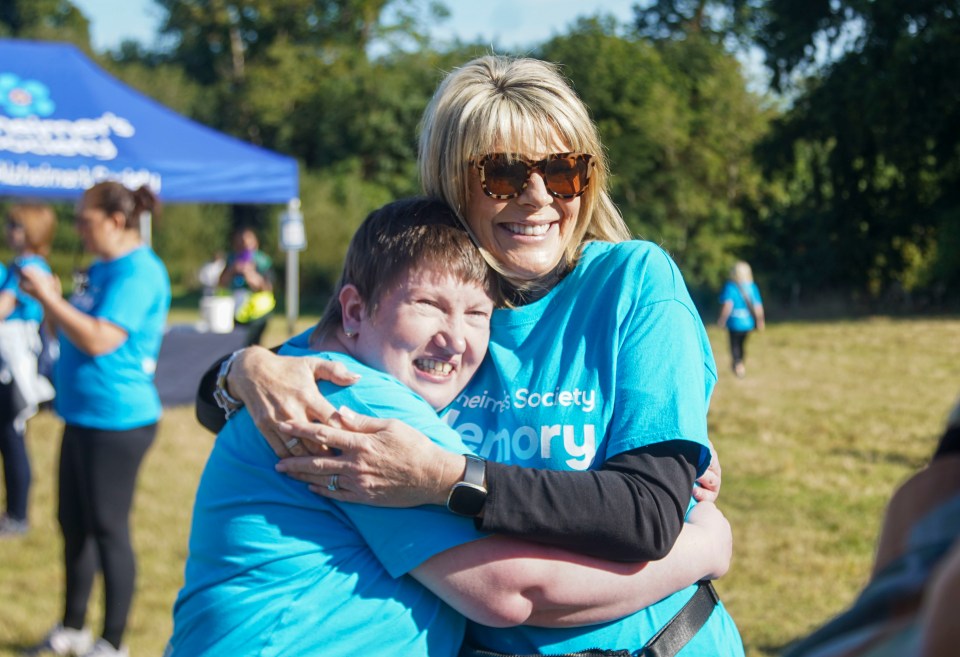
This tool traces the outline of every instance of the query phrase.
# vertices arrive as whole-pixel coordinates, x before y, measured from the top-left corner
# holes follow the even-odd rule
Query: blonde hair
[[[47,205],[38,203],[22,203],[12,206],[8,212],[8,221],[16,224],[23,228],[26,246],[29,251],[44,257],[49,256],[51,250],[56,227],[56,217],[51,207]]]
[[[753,276],[751,266],[745,261],[740,260],[736,262],[731,269],[730,278],[737,283],[748,284],[753,282]]]
[[[464,216],[469,196],[470,166],[480,155],[496,151],[523,152],[524,147],[536,143],[552,144],[558,137],[571,151],[593,154],[593,169],[590,183],[582,197],[580,215],[564,259],[569,267],[574,265],[583,244],[590,241],[620,242],[631,238],[630,233],[608,193],[608,164],[598,131],[585,106],[555,65],[540,60],[490,55],[475,59],[449,73],[438,87],[426,110],[420,127],[419,164],[421,183],[426,194],[444,199],[470,231]],[[500,274],[505,275],[491,255],[481,249],[485,258]]]

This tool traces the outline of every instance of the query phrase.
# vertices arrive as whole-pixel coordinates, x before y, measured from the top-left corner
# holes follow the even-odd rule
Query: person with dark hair
[[[53,398],[53,386],[40,373],[38,361],[42,349],[41,330],[43,307],[20,288],[20,271],[32,267],[46,274],[52,273],[46,259],[50,252],[56,227],[56,216],[50,206],[34,203],[21,203],[13,206],[8,212],[5,228],[7,242],[17,255],[5,275],[0,275],[0,454],[2,454],[6,495],[6,512],[0,519],[0,537],[23,535],[28,529],[28,507],[31,478],[31,470],[25,439],[26,421],[36,413],[40,404]]]
[[[547,546],[478,532],[472,520],[434,507],[386,509],[338,502],[314,495],[307,486],[275,471],[276,459],[246,410],[233,415],[217,438],[197,491],[184,584],[174,608],[174,629],[167,656],[262,654],[392,657],[453,657],[460,649],[466,618],[495,625],[530,623],[547,626],[588,625],[620,617],[702,577],[722,575],[729,558],[729,527],[712,504],[704,504],[695,515],[699,524],[683,528],[677,551],[657,564],[607,563]],[[420,429],[434,443],[461,456],[470,452],[457,433],[436,415],[462,391],[486,353],[498,282],[449,208],[440,200],[416,198],[392,202],[368,215],[351,241],[340,279],[317,328],[290,339],[280,351],[288,355],[307,355],[338,363],[360,377],[351,387],[320,386],[334,403],[348,404],[380,418],[401,419]]]
[[[133,192],[117,182],[100,182],[85,192],[76,209],[76,225],[85,249],[96,256],[84,285],[75,288],[69,301],[63,298],[55,278],[34,269],[23,269],[21,287],[40,302],[48,319],[57,329],[62,349],[55,373],[56,398],[55,410],[65,423],[59,463],[58,517],[64,538],[65,604],[62,619],[34,650],[34,654],[79,655],[94,657],[129,654],[122,640],[135,589],[135,556],[130,538],[129,521],[139,467],[156,434],[162,407],[153,380],[170,302],[170,282],[165,266],[152,250],[142,243],[139,223],[140,213],[157,211],[157,198],[147,186]],[[105,602],[103,633],[96,641],[84,626],[89,598],[97,570],[102,570]]]
[[[275,306],[272,265],[270,257],[259,248],[259,240],[253,228],[244,226],[236,229],[231,238],[232,249],[219,278],[219,284],[231,292],[235,306],[235,321],[246,328],[247,332],[246,345],[259,344],[268,322],[269,316]]]
[[[587,108],[556,65],[530,57],[479,56],[444,76],[420,122],[419,167],[423,193],[447,202],[490,266],[497,271],[505,303],[492,314],[489,354],[465,390],[444,411],[444,417],[476,453],[476,460],[441,449],[407,424],[348,411],[339,414],[319,393],[314,379],[331,371],[316,358],[283,358],[257,346],[245,349],[220,369],[218,397],[227,409],[245,404],[265,439],[283,460],[278,467],[313,484],[318,494],[340,501],[399,506],[427,504],[472,518],[482,531],[528,539],[592,556],[626,562],[656,561],[671,552],[696,498],[705,492],[693,483],[711,470],[707,409],[718,375],[708,336],[677,265],[659,245],[633,238],[611,198],[607,153]],[[660,652],[667,643],[680,655],[743,656],[743,646],[736,625],[709,582],[693,584],[619,620],[587,627],[492,626],[469,622],[465,651],[485,655],[566,654],[591,650]],[[338,450],[307,457],[305,446],[320,441]]]

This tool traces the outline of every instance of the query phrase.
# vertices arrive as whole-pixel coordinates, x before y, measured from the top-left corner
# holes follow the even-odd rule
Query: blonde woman
[[[746,261],[739,261],[731,268],[730,277],[725,284],[719,298],[721,306],[717,324],[728,331],[733,373],[740,379],[746,374],[745,362],[745,342],[750,332],[765,329],[765,320],[762,299],[758,288],[753,279],[752,269]]]

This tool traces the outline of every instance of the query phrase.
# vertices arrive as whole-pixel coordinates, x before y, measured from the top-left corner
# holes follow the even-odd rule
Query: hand
[[[704,579],[717,579],[723,576],[728,572],[732,558],[733,542],[732,531],[728,521],[716,505],[711,502],[699,502],[689,513],[686,519],[687,523],[706,532],[709,538],[702,546],[702,554],[709,555],[711,565]]]
[[[329,424],[289,422],[280,427],[287,437],[294,436],[306,444],[315,443],[337,450],[338,454],[319,455],[284,459],[277,464],[277,470],[309,484],[312,491],[328,498],[385,507],[409,507],[427,504],[444,504],[450,489],[461,477],[465,467],[465,458],[442,449],[416,430],[397,420],[362,416],[342,408]],[[333,474],[337,474],[336,491],[328,488]]]
[[[28,266],[19,269],[20,282],[19,284],[22,290],[42,303],[47,303],[50,299],[57,298],[61,298],[62,292],[62,288],[59,279],[34,266]]]
[[[721,484],[721,467],[718,455],[711,441],[710,446],[711,460],[707,470],[704,473],[696,482],[698,485],[694,486],[693,497],[699,502],[716,502],[719,495]]]
[[[342,364],[311,357],[283,357],[261,347],[254,346],[243,350],[238,356],[230,370],[227,385],[231,395],[244,402],[254,422],[278,457],[311,453],[303,442],[288,446],[291,437],[279,431],[278,424],[282,422],[308,423],[315,421],[326,421],[336,411],[319,392],[316,384],[317,380],[326,380],[342,386],[350,385],[360,379]],[[317,448],[320,454],[325,451],[321,448]]]

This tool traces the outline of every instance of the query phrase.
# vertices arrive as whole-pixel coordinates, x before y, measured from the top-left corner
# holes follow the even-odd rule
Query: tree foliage
[[[752,148],[764,131],[767,119],[757,98],[748,93],[736,59],[714,42],[697,34],[683,40],[668,40],[654,44],[647,40],[616,35],[611,25],[592,20],[580,22],[570,34],[552,39],[541,51],[545,58],[561,62],[576,88],[590,108],[609,152],[613,174],[613,196],[634,233],[662,244],[678,259],[690,284],[711,287],[720,284],[727,269],[750,241],[744,230],[744,212],[759,195],[760,176],[752,161]]]

